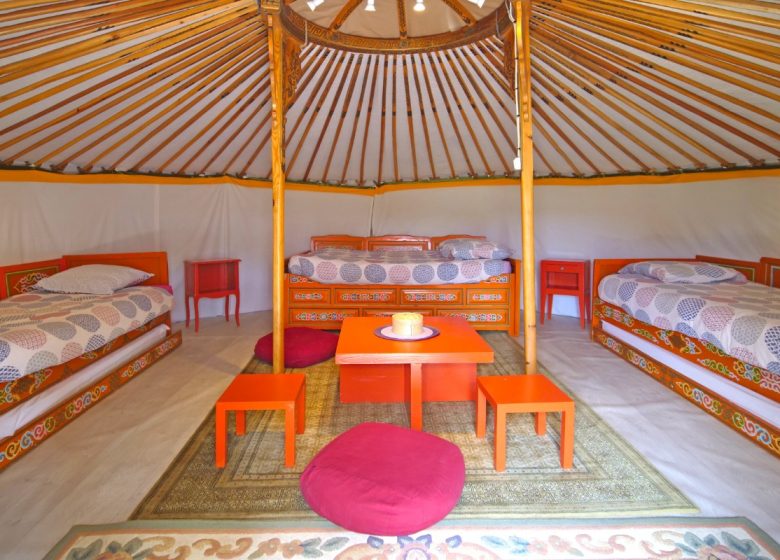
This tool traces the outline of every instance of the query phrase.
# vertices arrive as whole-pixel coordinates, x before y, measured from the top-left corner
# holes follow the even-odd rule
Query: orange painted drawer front
[[[437,309],[437,315],[448,317],[455,316],[464,318],[471,323],[476,323],[490,325],[505,325],[509,323],[509,315],[508,310],[502,309],[487,309],[478,311],[466,309]]]
[[[357,317],[360,313],[359,309],[317,309],[312,308],[308,309],[289,309],[289,318],[291,323],[299,323],[303,322],[312,323],[327,323],[340,322],[347,317]]]
[[[336,303],[347,304],[364,303],[368,304],[373,303],[397,303],[397,295],[395,289],[340,289],[336,288]]]
[[[314,289],[292,288],[290,290],[290,301],[294,302],[317,303],[324,303],[322,304],[330,303],[330,290],[324,289]]]
[[[401,289],[402,296],[402,303],[407,304],[425,303],[444,304],[462,304],[462,289],[454,289]]]
[[[407,312],[411,309],[408,308],[404,309],[362,309],[362,316],[379,316],[383,317],[386,316],[388,317],[395,313]],[[424,309],[414,308],[413,311],[422,315],[427,316],[432,316],[435,312],[431,309]]]
[[[483,289],[467,289],[467,303],[485,304],[508,303],[508,290],[496,289],[487,290]]]

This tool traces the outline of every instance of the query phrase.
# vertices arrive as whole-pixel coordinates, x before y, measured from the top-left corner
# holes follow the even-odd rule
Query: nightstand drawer
[[[542,267],[542,271],[546,273],[562,272],[571,273],[583,273],[585,269],[584,266],[584,262],[562,262],[555,261],[551,262],[543,262]]]
[[[330,303],[331,296],[329,289],[318,289],[290,288],[290,302],[298,302],[324,304]]]
[[[367,288],[365,289],[351,288],[343,289],[338,287],[335,291],[336,303],[344,304],[357,303],[396,303],[397,299],[396,289],[391,288],[387,289]]]

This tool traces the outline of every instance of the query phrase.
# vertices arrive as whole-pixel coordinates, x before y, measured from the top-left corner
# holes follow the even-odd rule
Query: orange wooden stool
[[[494,444],[494,463],[496,471],[504,471],[506,464],[506,414],[511,413],[536,413],[535,426],[537,435],[544,435],[546,431],[546,412],[561,412],[561,437],[560,460],[562,468],[572,468],[573,462],[574,424],[575,406],[573,400],[557,387],[545,375],[535,374],[533,375],[487,376],[477,378],[477,395],[476,434],[478,438],[484,437],[486,432],[486,401],[490,402],[495,411]]]
[[[295,433],[303,433],[305,428],[305,374],[239,374],[218,399],[216,405],[216,440],[215,451],[217,468],[222,468],[226,465],[227,445],[227,413],[231,410],[235,411],[237,435],[244,435],[246,428],[246,410],[285,410],[285,467],[292,467],[295,463]]]

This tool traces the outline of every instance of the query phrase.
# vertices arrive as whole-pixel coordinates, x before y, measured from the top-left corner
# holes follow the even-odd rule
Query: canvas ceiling
[[[266,28],[255,0],[62,0],[58,1],[8,0],[0,4],[0,164],[10,167],[34,167],[70,173],[121,172],[181,175],[226,175],[270,179],[270,101]],[[774,1],[604,0],[554,0],[532,3],[531,32],[536,176],[589,176],[746,167],[777,166],[780,155],[780,4]],[[385,183],[510,175],[515,152],[514,105],[503,28],[469,43],[437,50],[382,52],[346,50],[310,42],[300,49],[300,77],[287,114],[286,135],[287,178],[292,181],[369,186]],[[474,16],[506,17],[502,2],[486,3],[482,10],[464,2]],[[370,15],[359,5],[344,25],[353,33]],[[321,26],[346,0],[324,0]],[[446,14],[453,0],[427,0],[431,13]],[[306,18],[304,1],[297,0],[282,10],[295,8]],[[407,28],[424,37],[427,28],[410,22]],[[407,21],[417,15],[406,7]],[[386,20],[394,11],[383,7]]]

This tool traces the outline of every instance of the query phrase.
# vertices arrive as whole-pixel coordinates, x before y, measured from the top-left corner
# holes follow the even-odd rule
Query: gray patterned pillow
[[[747,279],[742,273],[734,269],[704,262],[658,261],[643,261],[626,265],[618,272],[636,274],[656,279],[666,283],[703,284],[723,282],[736,283],[746,283]]]
[[[448,240],[440,244],[438,248],[439,252],[446,258],[452,258],[460,260],[483,259],[503,259],[508,258],[511,254],[511,250],[501,245],[483,239],[463,238],[457,238]]]
[[[74,293],[98,295],[111,295],[117,290],[140,283],[152,277],[152,274],[129,267],[114,265],[92,264],[74,267],[42,279],[35,284],[34,288],[51,292],[64,293]]]

